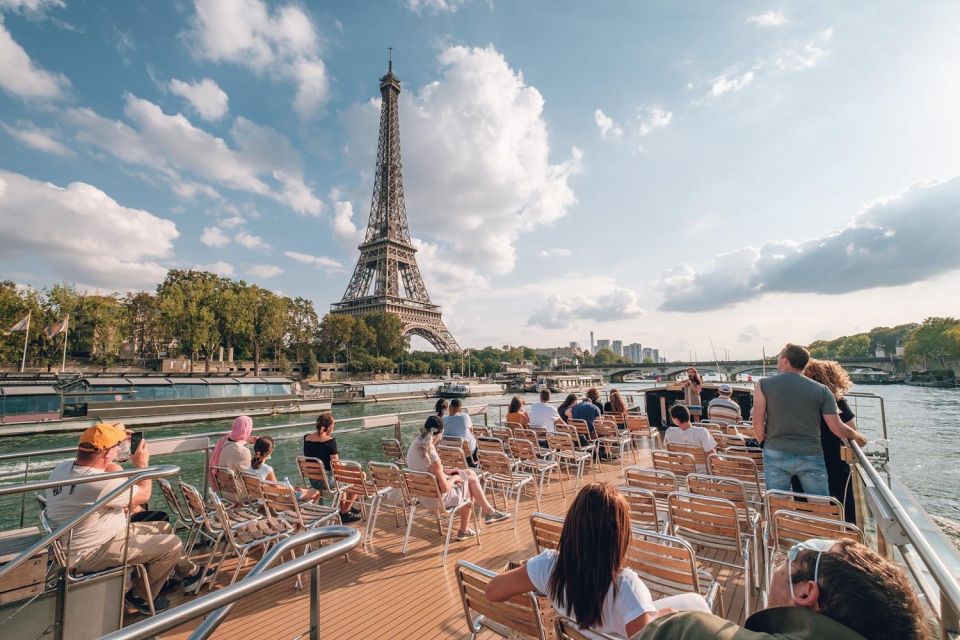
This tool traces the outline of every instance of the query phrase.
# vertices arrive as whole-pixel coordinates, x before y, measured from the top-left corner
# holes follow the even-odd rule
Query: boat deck
[[[394,638],[463,638],[469,636],[453,569],[458,560],[466,560],[493,570],[502,570],[509,561],[522,561],[536,554],[528,518],[537,509],[533,496],[521,499],[520,516],[515,530],[511,519],[480,528],[480,547],[474,541],[452,542],[446,564],[441,566],[442,539],[434,521],[426,517],[418,517],[414,524],[407,556],[401,554],[403,532],[388,509],[380,513],[373,549],[359,547],[351,553],[349,563],[337,558],[321,566],[325,582],[320,595],[320,637],[333,638],[389,637]],[[309,621],[309,574],[304,574],[304,590],[296,592],[292,580],[283,582],[238,602],[213,637],[223,639],[255,637],[259,640],[293,638],[307,633]],[[724,586],[722,598],[730,621],[742,622],[743,605],[742,579],[737,572],[733,577],[725,570],[719,575]],[[572,480],[566,483],[567,498],[562,497],[559,483],[553,482],[544,489],[542,511],[563,516],[571,499]],[[605,462],[597,479],[621,485],[623,476],[618,464]],[[164,636],[177,639],[186,638],[199,621],[194,621]],[[638,451],[638,464],[650,467],[649,450]],[[627,463],[634,462],[628,453]]]

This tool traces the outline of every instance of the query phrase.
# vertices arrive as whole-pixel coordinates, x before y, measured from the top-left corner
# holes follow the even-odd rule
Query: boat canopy
[[[53,386],[45,385],[0,385],[0,416],[44,414],[59,414],[61,403],[60,393]]]
[[[242,377],[214,376],[208,377],[144,376],[103,377],[89,376],[73,381],[64,387],[63,391],[67,395],[69,404],[84,403],[164,400],[242,397],[286,396],[292,394],[292,379],[281,377]]]

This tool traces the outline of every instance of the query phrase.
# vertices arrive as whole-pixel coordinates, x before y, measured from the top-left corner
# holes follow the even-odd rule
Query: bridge
[[[579,370],[587,372],[597,372],[615,382],[622,382],[625,375],[633,373],[645,375],[655,375],[667,379],[685,371],[692,366],[697,368],[701,375],[708,373],[724,373],[729,380],[734,380],[738,374],[748,374],[759,375],[763,371],[764,360],[745,360],[712,362],[685,362],[616,364],[602,365],[582,365]],[[858,369],[895,373],[904,371],[903,360],[898,358],[866,358],[838,359],[839,363],[848,371]],[[776,367],[776,360],[767,359],[766,370],[773,371]]]

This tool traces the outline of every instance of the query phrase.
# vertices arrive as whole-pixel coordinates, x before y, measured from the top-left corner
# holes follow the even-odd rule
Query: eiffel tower
[[[443,322],[440,307],[431,303],[415,259],[416,250],[411,242],[406,213],[402,179],[398,108],[400,81],[392,72],[392,51],[387,74],[379,79],[382,98],[376,171],[370,214],[364,240],[359,247],[361,253],[349,284],[340,302],[332,305],[332,313],[360,316],[376,312],[385,312],[397,315],[403,323],[404,335],[417,335],[424,338],[441,353],[458,352],[460,347]]]

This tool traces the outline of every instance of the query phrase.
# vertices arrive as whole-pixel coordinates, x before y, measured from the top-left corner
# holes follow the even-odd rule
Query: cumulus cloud
[[[250,267],[247,271],[247,273],[252,276],[264,279],[275,277],[284,273],[283,269],[277,266],[268,264],[260,264]]]
[[[353,219],[353,207],[351,202],[347,201],[336,201],[334,204],[334,215],[331,221],[334,236],[341,244],[350,249],[355,249],[363,239],[363,231],[357,227]]]
[[[266,251],[269,251],[270,245],[263,240],[263,238],[245,231],[241,231],[234,235],[234,241],[248,249],[254,249]]]
[[[32,122],[24,121],[17,121],[15,128],[2,122],[0,125],[9,135],[25,146],[37,150],[65,157],[75,155],[73,151],[56,139],[58,135],[55,131],[37,127]]]
[[[303,119],[311,115],[329,98],[329,80],[325,65],[320,55],[319,39],[314,25],[305,9],[294,3],[272,7],[262,0],[194,0],[195,14],[191,28],[185,35],[195,55],[200,59],[221,63],[232,63],[246,67],[258,75],[279,78],[295,85],[294,109]]]
[[[773,10],[746,18],[745,23],[755,25],[761,27],[777,27],[786,24],[787,20],[783,12],[778,10]]]
[[[895,196],[878,199],[864,207],[844,229],[802,242],[771,242],[758,247],[745,247],[716,257],[708,269],[698,272],[687,265],[677,265],[663,274],[658,285],[664,297],[661,310],[689,312],[718,309],[771,293],[802,293],[839,294],[871,288],[904,285],[928,279],[960,268],[960,254],[956,250],[958,237],[956,221],[960,215],[960,180],[960,176],[945,181],[915,185]]]
[[[62,98],[71,84],[65,76],[47,71],[36,66],[25,51],[13,38],[5,26],[2,14],[0,14],[0,88],[14,96],[30,100],[50,100]],[[44,4],[39,2],[33,3],[25,2],[16,4],[27,7],[35,5],[40,6]]]
[[[571,254],[570,250],[565,248],[553,248],[549,249],[539,251],[539,257],[565,257]]]
[[[406,0],[405,5],[412,11],[419,13],[426,10],[432,13],[454,13],[466,4],[466,0]]]
[[[671,123],[673,113],[659,106],[653,106],[641,108],[637,116],[637,132],[639,136],[644,137],[656,130],[667,127]]]
[[[204,228],[200,238],[200,242],[205,245],[213,247],[223,247],[230,243],[230,239],[218,226]]]
[[[528,318],[527,326],[537,326],[547,329],[558,329],[569,328],[575,320],[591,320],[599,322],[614,321],[638,317],[644,314],[644,310],[640,307],[637,294],[631,290],[616,286],[612,291],[589,297],[567,297],[557,294],[549,296],[544,304]]]
[[[213,263],[207,264],[196,265],[195,269],[197,270],[210,272],[225,277],[232,277],[235,275],[236,271],[233,265],[223,261],[217,261]]]
[[[428,236],[427,241],[438,249],[440,261],[473,271],[473,276],[508,273],[514,268],[517,237],[562,218],[577,201],[568,179],[581,170],[581,152],[574,148],[565,162],[551,164],[548,130],[543,114],[544,99],[495,49],[452,46],[440,51],[441,77],[418,90],[401,93],[401,129],[406,143],[403,148],[406,203],[413,235]],[[372,169],[375,159],[379,101],[372,101],[349,109],[342,115],[349,138],[347,150],[353,164]]]
[[[600,109],[596,109],[594,113],[595,122],[603,138],[615,138],[620,139],[623,135],[623,129]]]
[[[122,206],[102,191],[90,184],[75,182],[63,187],[33,180],[23,175],[0,170],[0,254],[5,257],[30,256],[41,259],[62,278],[108,289],[150,288],[166,276],[167,268],[155,261],[171,257],[174,241],[179,235],[174,223],[145,211]]]
[[[289,258],[300,263],[326,269],[329,271],[343,271],[343,265],[338,261],[328,257],[322,256],[318,256],[290,251],[286,251],[285,255]]]
[[[729,92],[736,92],[745,88],[751,84],[754,78],[754,73],[751,71],[747,71],[740,74],[734,72],[722,74],[714,78],[710,84],[710,95],[716,97]]]
[[[199,81],[191,83],[172,78],[168,86],[171,92],[185,99],[202,119],[209,121],[218,121],[227,113],[229,100],[228,96],[219,86],[216,82],[209,78],[204,78]]]
[[[100,147],[124,162],[156,170],[184,196],[202,189],[183,178],[184,173],[232,189],[268,197],[285,204],[301,215],[320,215],[324,206],[304,180],[301,159],[287,138],[271,128],[258,125],[244,118],[236,118],[230,134],[237,148],[232,148],[223,140],[195,126],[182,114],[168,115],[152,102],[126,94],[124,112],[133,125],[103,117],[88,108],[72,109],[67,112],[67,121],[75,126],[78,139]]]

